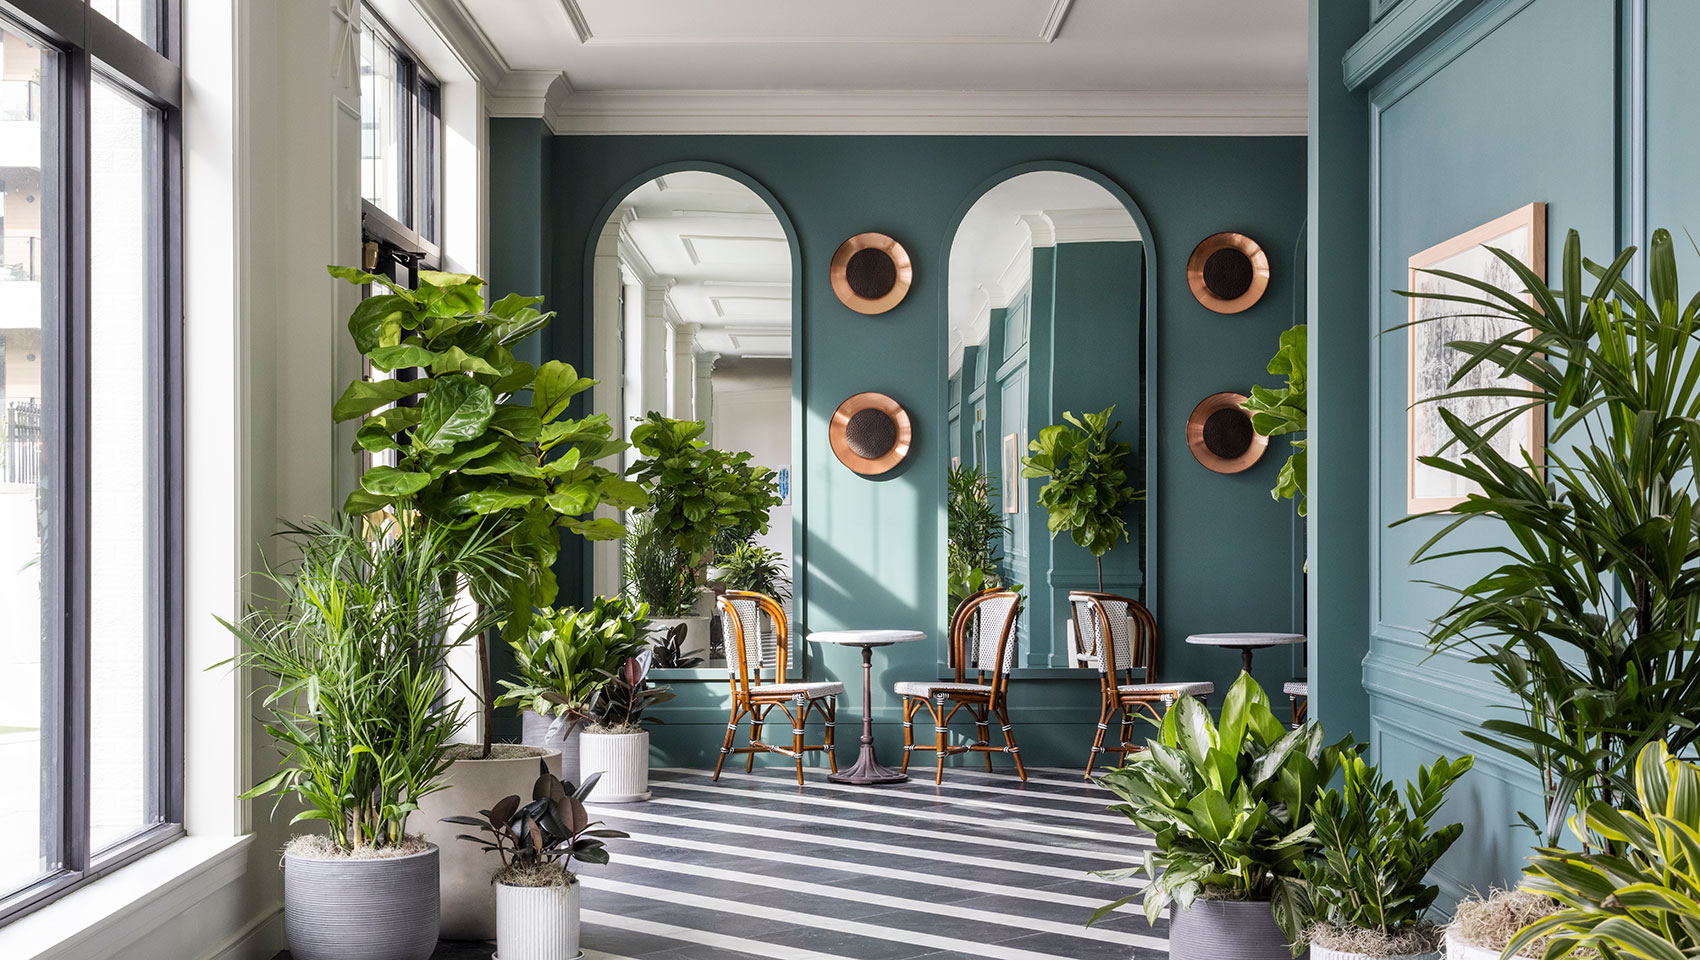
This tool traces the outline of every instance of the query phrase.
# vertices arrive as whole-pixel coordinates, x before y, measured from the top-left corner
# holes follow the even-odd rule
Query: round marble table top
[[[1302,643],[1308,639],[1304,635],[1284,633],[1250,632],[1214,633],[1190,635],[1186,639],[1187,643],[1236,648],[1255,648]]]
[[[872,629],[868,630],[811,631],[807,636],[808,642],[836,644],[848,646],[871,647],[924,640],[927,636],[923,632],[897,629]]]

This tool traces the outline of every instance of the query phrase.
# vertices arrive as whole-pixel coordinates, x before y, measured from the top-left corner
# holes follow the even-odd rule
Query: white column
[[[715,363],[720,357],[719,353],[707,352],[694,354],[694,407],[696,419],[703,421],[706,426],[702,439],[713,445],[714,433],[714,412],[712,382]]]
[[[695,412],[694,338],[699,325],[687,323],[674,323],[671,327],[672,340],[668,358],[669,416],[680,420],[700,419]]]
[[[668,325],[666,319],[666,299],[672,284],[668,281],[646,283],[643,289],[643,335],[640,347],[642,373],[640,385],[643,412],[657,411],[666,414],[669,409],[668,392],[668,376],[671,352]]]
[[[598,381],[591,393],[591,412],[607,414],[618,436],[626,436],[623,391],[625,374],[622,350],[624,320],[621,309],[621,295],[624,282],[619,255],[619,237],[622,222],[629,209],[623,208],[609,218],[598,239],[593,262],[592,299],[593,342],[592,346],[593,374]],[[592,585],[596,595],[614,595],[619,592],[621,571],[621,540],[595,541],[592,546]],[[619,519],[619,510],[602,505],[594,513],[597,518]],[[611,457],[601,465],[617,471],[623,467],[623,458]]]

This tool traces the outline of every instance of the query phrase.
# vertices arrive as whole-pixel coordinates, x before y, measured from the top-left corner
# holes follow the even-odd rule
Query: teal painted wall
[[[1293,251],[1304,216],[1304,140],[1297,138],[757,137],[551,137],[545,179],[555,196],[540,198],[531,166],[538,120],[492,120],[492,144],[519,146],[525,176],[491,176],[492,210],[538,211],[549,226],[548,248],[529,230],[490,232],[493,277],[544,278],[551,305],[562,312],[545,347],[549,353],[585,366],[585,249],[611,204],[664,166],[704,162],[722,164],[769,191],[795,230],[801,266],[793,287],[801,311],[796,343],[804,420],[799,469],[804,499],[801,628],[912,626],[930,631],[930,642],[879,650],[874,669],[876,732],[884,751],[901,742],[892,682],[936,676],[943,623],[942,516],[945,449],[943,297],[946,246],[967,203],[1004,170],[1033,161],[1071,162],[1095,169],[1131,194],[1147,220],[1159,271],[1154,276],[1159,353],[1145,364],[1154,378],[1156,479],[1148,508],[1158,525],[1150,603],[1163,628],[1165,676],[1231,682],[1237,668],[1234,656],[1182,643],[1189,632],[1286,628],[1296,617],[1292,507],[1268,495],[1281,459],[1277,449],[1246,474],[1224,477],[1206,472],[1187,452],[1183,423],[1194,404],[1209,393],[1273,381],[1263,368],[1280,332],[1294,321]],[[873,482],[844,470],[827,449],[825,423],[840,400],[863,389],[887,392],[908,407],[917,423],[915,453],[895,475]],[[1072,766],[1083,763],[1095,718],[1096,680],[1023,675],[1012,686],[1012,711],[1025,758]],[[1263,302],[1243,314],[1225,317],[1205,310],[1187,292],[1184,259],[1199,239],[1225,229],[1257,237],[1270,255],[1273,280]],[[885,315],[864,318],[839,304],[827,283],[827,262],[843,238],[868,230],[887,232],[905,245],[917,267],[908,299]],[[725,683],[684,682],[655,741],[658,762],[703,763],[718,744],[727,713]],[[861,674],[854,651],[832,649],[809,657],[808,673],[845,682],[847,716],[861,697]],[[1135,380],[1139,357],[1098,350],[1087,368],[1122,387]],[[1257,658],[1259,680],[1275,686],[1293,674],[1296,655],[1278,651]],[[841,723],[848,745],[854,728]]]

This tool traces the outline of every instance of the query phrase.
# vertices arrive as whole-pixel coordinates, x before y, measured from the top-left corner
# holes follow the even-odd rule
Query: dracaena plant
[[[515,679],[499,681],[506,691],[496,699],[499,704],[512,704],[555,719],[555,724],[566,731],[593,718],[592,704],[599,690],[615,680],[618,670],[648,647],[648,606],[620,597],[598,597],[589,609],[539,610],[524,634],[509,636],[515,659]]]
[[[718,451],[699,438],[706,426],[701,422],[673,420],[651,411],[631,432],[632,444],[645,457],[628,469],[628,476],[643,484],[651,495],[650,518],[656,529],[672,539],[693,582],[712,553],[717,535],[726,530],[747,531],[745,537],[767,532],[769,511],[781,503],[776,476],[770,468],[750,463],[751,453]]]
[[[1089,551],[1096,559],[1099,590],[1103,590],[1102,557],[1121,540],[1129,539],[1124,514],[1126,506],[1144,496],[1127,483],[1127,459],[1132,453],[1132,444],[1112,439],[1121,422],[1110,423],[1114,405],[1098,413],[1087,413],[1077,418],[1072,412],[1064,412],[1065,423],[1045,427],[1029,445],[1030,455],[1021,459],[1024,479],[1049,478],[1038,494],[1038,503],[1047,510],[1047,525],[1053,540],[1058,533],[1068,532],[1075,543]]]
[[[1464,831],[1460,823],[1429,829],[1453,784],[1474,765],[1471,756],[1452,761],[1440,756],[1432,766],[1419,766],[1415,782],[1406,782],[1403,792],[1360,756],[1348,755],[1342,758],[1342,785],[1317,797],[1311,815],[1315,826],[1316,854],[1300,863],[1312,904],[1314,922],[1331,934],[1352,939],[1359,930],[1384,943],[1394,943],[1430,931],[1424,924],[1426,912],[1438,896],[1439,887],[1426,883],[1427,874]],[[1429,942],[1420,944],[1421,949],[1433,950],[1432,933]]]
[[[1468,482],[1476,492],[1442,512],[1451,520],[1418,549],[1414,561],[1473,555],[1498,564],[1461,589],[1429,635],[1436,650],[1460,650],[1491,670],[1510,695],[1520,717],[1492,719],[1467,734],[1536,770],[1545,798],[1544,822],[1523,819],[1553,847],[1571,810],[1602,800],[1611,805],[1628,790],[1628,769],[1645,745],[1664,739],[1682,753],[1700,736],[1700,526],[1696,522],[1700,475],[1700,299],[1682,299],[1670,233],[1654,232],[1645,296],[1623,278],[1636,249],[1628,248],[1606,267],[1582,259],[1578,234],[1572,229],[1563,248],[1561,289],[1554,289],[1513,255],[1489,248],[1518,277],[1521,289],[1505,290],[1469,276],[1433,271],[1470,289],[1466,294],[1421,296],[1456,303],[1459,316],[1509,319],[1511,330],[1492,342],[1453,342],[1465,358],[1458,377],[1483,364],[1500,375],[1496,385],[1435,396],[1452,443],[1421,463]],[[1523,451],[1503,455],[1489,441],[1524,412],[1551,408],[1544,466]],[[1504,411],[1470,423],[1443,406],[1455,396],[1501,400]],[[1454,534],[1472,519],[1467,543],[1453,547]]]
[[[518,794],[505,797],[475,817],[459,815],[442,818],[446,822],[475,827],[485,836],[461,834],[457,837],[498,855],[501,864],[492,881],[525,886],[542,886],[575,879],[569,867],[573,860],[604,865],[610,860],[604,840],[628,838],[628,833],[602,827],[601,821],[592,821],[583,802],[599,780],[601,773],[590,774],[577,789],[551,774],[545,762],[540,760],[540,775],[534,785],[530,802],[524,802]]]
[[[1350,738],[1324,746],[1322,728],[1313,720],[1293,730],[1276,717],[1262,688],[1243,671],[1224,699],[1219,726],[1196,698],[1182,697],[1165,714],[1158,737],[1124,767],[1108,772],[1100,781],[1125,801],[1111,808],[1126,815],[1138,829],[1153,834],[1155,847],[1133,868],[1099,873],[1104,879],[1121,880],[1141,873],[1150,879],[1144,890],[1098,909],[1092,921],[1139,897],[1152,924],[1170,904],[1184,911],[1199,897],[1270,901],[1277,924],[1293,943],[1303,945],[1309,905],[1300,865],[1313,847],[1312,803],[1337,770],[1341,755],[1353,749]]]
[[[1241,406],[1251,414],[1253,428],[1258,434],[1270,438],[1307,432],[1308,426],[1307,326],[1299,323],[1281,334],[1277,351],[1267,366],[1268,373],[1287,377],[1287,384],[1273,389],[1257,385],[1251,386],[1251,395]],[[1292,439],[1288,442],[1292,451],[1279,473],[1271,494],[1274,499],[1286,498],[1296,500],[1300,516],[1308,514],[1307,474],[1308,440]]]
[[[594,540],[618,538],[623,530],[616,520],[590,517],[599,505],[633,508],[646,502],[642,488],[596,462],[624,450],[605,415],[568,417],[573,398],[595,384],[559,360],[537,367],[514,356],[512,347],[542,329],[554,315],[534,308],[543,298],[512,295],[486,306],[481,278],[421,270],[416,290],[352,268],[329,267],[331,275],[376,290],[352,312],[347,329],[375,372],[412,371],[417,376],[352,381],[332,409],[336,422],[359,419],[355,449],[379,455],[393,452],[396,462],[368,468],[343,507],[349,514],[417,512],[450,530],[493,529],[524,562],[498,580],[471,580],[469,586],[482,605],[503,607],[504,629],[523,632],[535,606],[552,604],[558,591],[553,568],[560,546],[560,528]],[[481,690],[491,690],[487,647],[480,638]],[[493,702],[485,698],[485,753],[493,725]]]
[[[1542,960],[1591,955],[1610,960],[1692,960],[1700,955],[1700,767],[1673,758],[1664,742],[1655,742],[1641,750],[1633,772],[1634,802],[1621,809],[1597,800],[1569,824],[1584,846],[1596,846],[1601,838],[1613,841],[1617,854],[1542,848],[1532,859],[1521,888],[1559,901],[1562,909],[1520,930],[1505,952],[1508,957],[1544,937],[1550,937]]]

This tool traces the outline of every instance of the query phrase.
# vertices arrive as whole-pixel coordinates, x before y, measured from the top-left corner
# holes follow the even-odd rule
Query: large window
[[[441,185],[440,113],[441,96],[439,84],[368,6],[363,10],[361,72],[362,153],[361,176],[367,222],[377,221],[408,241],[414,252],[434,253],[439,237]]]
[[[181,834],[179,337],[177,201],[179,72],[175,62],[175,3],[170,0],[0,0],[0,499],[0,773],[0,812],[10,825],[0,833],[0,924]]]

